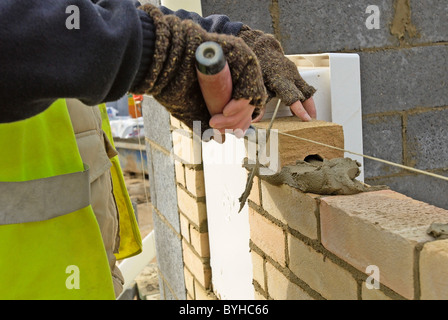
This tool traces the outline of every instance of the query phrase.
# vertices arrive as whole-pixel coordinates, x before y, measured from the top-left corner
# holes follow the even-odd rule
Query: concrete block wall
[[[360,54],[364,153],[373,156],[446,176],[448,175],[448,119],[448,7],[445,0],[392,0],[358,1],[344,0],[338,1],[316,0],[256,0],[250,1],[220,0],[202,0],[202,12],[204,16],[216,13],[228,15],[233,21],[241,21],[251,26],[273,34],[280,40],[287,54],[331,52],[352,52]],[[443,208],[448,208],[448,198],[446,194],[446,182],[365,159],[365,181],[370,184],[386,184],[396,191]],[[373,12],[365,10],[371,5],[376,5],[379,11],[379,29],[368,29],[365,22]]]
[[[186,299],[186,294],[183,261],[182,234],[178,210],[177,187],[175,172],[175,165],[172,159],[172,145],[170,119],[169,113],[156,101],[152,97],[144,96],[142,107],[144,120],[146,148],[151,201],[154,225],[156,252],[159,273],[160,299]]]

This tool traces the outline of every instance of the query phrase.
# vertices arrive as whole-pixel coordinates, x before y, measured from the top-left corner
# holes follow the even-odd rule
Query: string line
[[[406,170],[433,177],[439,179],[443,180],[448,181],[448,177],[447,177],[426,171],[403,165],[382,159],[375,157],[355,152],[341,148],[333,146],[327,144],[301,137],[281,132],[277,132],[279,134],[297,139],[330,148],[340,151],[346,152],[354,155],[363,157],[372,160],[384,163],[393,166],[401,168]]]

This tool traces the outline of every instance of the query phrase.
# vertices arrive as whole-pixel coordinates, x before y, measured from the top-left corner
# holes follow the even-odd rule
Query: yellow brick
[[[420,274],[421,296],[422,300],[448,300],[448,240],[439,240],[431,242],[425,244],[420,254]]]
[[[386,295],[379,289],[372,288],[372,289],[367,288],[365,282],[363,282],[362,287],[362,300],[392,300],[391,298]]]
[[[204,202],[198,202],[195,198],[190,196],[187,192],[178,186],[177,188],[178,206],[181,211],[188,219],[194,223],[200,228],[206,222],[206,207]]]
[[[211,282],[211,269],[209,263],[205,261],[198,256],[196,254],[186,242],[182,240],[183,253],[184,263],[193,276],[203,287],[208,288]]]
[[[370,265],[376,265],[380,271],[380,282],[407,299],[414,299],[414,263],[415,247],[420,243],[432,240],[425,232],[433,221],[447,221],[448,211],[410,198],[391,190],[374,191],[348,196],[321,197],[320,215],[321,235],[322,244],[330,251],[362,272],[366,272],[366,268]]]
[[[264,209],[277,219],[306,236],[312,239],[317,239],[317,220],[316,213],[317,209],[316,196],[311,194],[306,194],[298,190],[287,185],[274,186],[265,181],[261,181],[262,197],[262,205]]]
[[[258,282],[259,285],[264,289],[265,289],[265,284],[264,265],[264,261],[262,257],[255,252],[253,250],[251,253],[252,258],[253,270],[253,279]]]
[[[202,162],[201,140],[197,136],[193,139],[188,131],[184,129],[177,129],[172,131],[173,147],[173,151],[174,155],[178,157],[184,164],[201,164]]]
[[[185,268],[184,269],[185,287],[186,287],[187,293],[188,295],[189,293],[192,297],[196,296],[193,294],[195,293],[194,286],[194,279],[192,274]]]
[[[175,163],[175,167],[176,181],[181,184],[181,185],[186,186],[185,175],[185,169],[182,163],[176,160]]]
[[[189,242],[191,242],[190,236],[190,232],[189,227],[190,229],[190,224],[187,218],[182,214],[180,214],[179,217],[180,217],[180,221],[181,233],[185,240]]]
[[[198,170],[191,168],[185,168],[186,187],[191,193],[197,197],[201,197],[205,196],[205,191],[204,174],[203,170]]]
[[[357,284],[354,278],[349,272],[322,255],[293,236],[288,235],[289,268],[297,277],[305,282],[313,289],[321,294],[325,298],[331,300],[357,300]]]
[[[261,215],[251,208],[249,208],[250,237],[254,244],[262,250],[269,256],[283,266],[285,266],[285,238],[284,234],[283,229],[273,223]]]
[[[289,280],[278,270],[268,262],[266,265],[267,278],[267,282],[268,292],[270,297],[275,300],[314,300],[310,295],[297,285]]]
[[[256,204],[260,206],[261,205],[260,196],[259,182],[259,178],[255,176],[253,181],[253,185],[249,196],[248,199],[252,201]]]
[[[210,257],[210,253],[209,240],[208,232],[205,232],[201,233],[197,230],[191,225],[190,224],[190,229],[191,243],[192,245],[201,257]]]
[[[285,133],[326,144],[340,148],[344,148],[344,138],[342,126],[331,122],[319,121],[304,122],[296,117],[279,118],[274,121],[272,129],[277,129],[279,133]],[[297,160],[303,160],[309,155],[319,154],[323,159],[329,159],[343,157],[344,153],[341,151],[326,147],[313,143],[300,140],[280,134],[278,134],[278,142],[277,149],[279,157],[279,161],[280,167],[287,165],[295,164]],[[269,124],[270,120],[267,120],[252,124],[258,129],[267,129]],[[269,143],[267,154],[270,155],[270,145]],[[271,132],[271,138],[273,137]]]
[[[181,121],[171,115],[170,116],[170,121],[172,126],[176,128],[181,128]]]
[[[254,291],[254,299],[257,300],[266,300],[266,299],[260,292],[256,291]]]
[[[213,292],[204,289],[201,285],[196,282],[195,284],[196,300],[217,300],[217,299]]]

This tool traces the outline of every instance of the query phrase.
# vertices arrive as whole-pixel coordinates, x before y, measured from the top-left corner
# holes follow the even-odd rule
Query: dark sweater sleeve
[[[161,5],[160,10],[165,14],[173,14],[183,20],[188,19],[192,20],[200,25],[204,29],[208,32],[213,32],[223,34],[234,35],[236,36],[239,32],[243,24],[244,23],[238,22],[232,22],[228,16],[224,15],[220,15],[216,14],[208,16],[204,18],[198,14],[193,12],[189,12],[184,10],[173,11]]]
[[[136,8],[141,4],[133,0],[0,0],[0,123],[10,122],[24,119],[42,112],[58,98],[77,98],[89,106],[118,99],[128,92],[130,88],[143,80],[151,64],[154,50],[155,32],[152,19],[144,12]],[[160,7],[164,14],[174,14],[183,19],[192,19],[209,32],[237,34],[243,24],[236,22],[231,22],[227,16],[218,15],[202,18],[198,14],[181,10],[174,12],[166,8]],[[79,29],[66,28],[77,16],[79,17]],[[69,9],[78,8],[78,12]]]
[[[151,18],[142,11],[136,9],[138,2],[127,0],[1,0],[0,8],[0,123],[20,120],[34,115],[44,110],[58,98],[77,98],[89,105],[118,99],[128,91],[133,81],[143,74],[150,64],[153,53],[154,41],[154,32]],[[66,27],[73,23],[79,16],[79,29]]]

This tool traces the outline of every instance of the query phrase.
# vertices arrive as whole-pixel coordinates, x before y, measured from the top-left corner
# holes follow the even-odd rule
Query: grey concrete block
[[[157,197],[155,185],[154,172],[153,162],[152,153],[152,149],[148,142],[146,145],[147,164],[147,168],[148,175],[150,194],[151,202],[153,206],[157,207]]]
[[[143,116],[144,120],[145,136],[149,139],[160,145],[168,151],[171,151],[172,147],[172,141],[170,129],[170,115],[167,110],[152,97],[150,96],[144,96],[142,107]]]
[[[181,240],[179,236],[175,234],[173,230],[160,219],[157,213],[153,213],[156,251],[156,257],[160,272],[169,285],[169,289],[164,283],[164,289],[163,289],[165,298],[169,299],[170,297],[182,300],[186,299],[185,283],[183,265],[183,254]]]
[[[417,200],[425,202],[441,208],[448,209],[447,185],[447,181],[423,175],[406,174],[408,175],[403,175],[391,177],[387,177],[376,179],[366,179],[365,182],[372,185],[388,185],[393,190],[401,193]],[[444,176],[448,176],[448,170],[444,170],[438,171],[436,173]]]
[[[427,0],[423,1],[419,0],[411,0],[411,20],[417,29],[418,35],[415,39],[410,39],[410,43],[420,43],[437,42],[448,41],[448,2],[445,0]]]
[[[176,187],[174,163],[170,156],[152,147],[152,163],[154,170],[154,187],[157,200],[156,207],[160,212],[169,222],[176,231],[180,233],[180,226],[177,202],[177,191]]]
[[[403,163],[402,150],[402,120],[400,115],[384,116],[372,116],[368,117],[363,120],[363,144],[364,154],[401,164]],[[368,159],[364,159],[364,172],[366,178],[378,176],[382,176],[400,172],[401,169],[376,161]]]
[[[360,53],[362,108],[363,114],[369,114],[390,111],[398,111],[407,110],[417,107],[448,106],[448,46],[438,46],[428,46],[397,50],[395,49]]]
[[[399,41],[390,34],[389,27],[393,14],[393,1],[388,0],[374,1],[362,0],[358,1],[346,0],[335,1],[319,0],[310,0],[294,1],[279,1],[280,11],[280,29],[282,36],[282,43],[287,54],[327,52],[396,45]],[[365,22],[371,13],[366,13],[367,6],[372,5],[377,5],[380,12],[380,24],[379,29],[368,29]]]
[[[409,114],[407,120],[406,134],[407,156],[411,165],[415,165],[415,167],[424,170],[431,169],[448,168],[448,106],[444,109],[431,110],[429,111]]]
[[[228,16],[233,21],[237,21],[242,22],[248,25],[252,28],[259,29],[265,32],[273,33],[272,21],[269,9],[270,10],[271,0],[255,0],[251,1],[231,0],[202,0],[202,16],[206,17],[212,14],[223,14]]]

